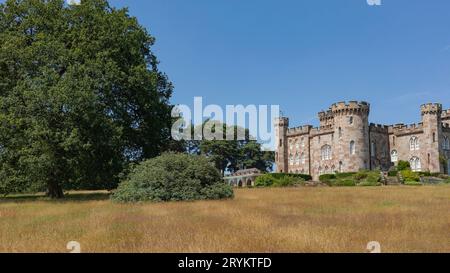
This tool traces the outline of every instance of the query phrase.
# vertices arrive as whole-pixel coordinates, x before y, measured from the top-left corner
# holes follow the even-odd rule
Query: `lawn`
[[[69,241],[79,241],[82,252],[366,252],[367,242],[380,241],[383,252],[450,252],[450,186],[401,187],[308,188],[276,189],[236,189],[234,200],[181,203],[122,205],[110,203],[105,192],[83,193],[72,193],[66,201],[50,201],[36,196],[16,196],[0,200],[0,252],[68,252],[66,246]]]

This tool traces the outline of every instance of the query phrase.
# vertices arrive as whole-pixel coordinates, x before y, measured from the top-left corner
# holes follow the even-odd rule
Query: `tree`
[[[274,153],[270,151],[264,151],[261,144],[255,140],[252,140],[248,129],[241,128],[237,126],[229,126],[220,122],[210,121],[214,124],[211,131],[214,133],[220,128],[221,128],[222,139],[202,140],[196,140],[186,141],[187,152],[193,154],[200,154],[208,157],[223,174],[226,172],[234,172],[240,169],[255,168],[265,172],[271,170],[274,162]],[[203,138],[203,130],[209,121],[208,119],[202,125],[195,128],[192,125],[192,137],[202,131],[201,135]],[[226,140],[227,132],[234,135],[233,140]],[[242,140],[238,140],[237,136],[240,131],[246,138]]]
[[[3,193],[46,189],[49,196],[55,198],[63,198],[63,189],[86,187],[93,188],[113,188],[117,185],[120,172],[131,162],[157,156],[165,147],[170,135],[172,105],[168,102],[173,89],[165,74],[158,70],[158,60],[151,50],[155,40],[134,18],[129,16],[127,9],[111,8],[106,0],[83,0],[80,5],[67,6],[64,0],[8,0],[0,6],[0,188]]]
[[[232,187],[224,182],[218,170],[212,166],[209,160],[203,156],[183,154],[167,153],[155,158],[144,161],[137,165],[119,186],[112,196],[112,200],[120,202],[131,202],[150,201],[154,202],[169,201],[181,201],[230,198],[233,197],[233,192]]]

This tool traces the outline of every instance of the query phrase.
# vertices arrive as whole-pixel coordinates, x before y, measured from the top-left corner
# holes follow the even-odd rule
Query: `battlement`
[[[436,114],[441,115],[442,113],[442,104],[438,103],[426,103],[428,104],[423,104],[421,107],[421,111],[422,115],[429,114]]]
[[[278,117],[280,118],[275,118],[274,122],[275,126],[285,127],[289,127],[289,118],[285,117]]]
[[[330,110],[326,111],[322,111],[318,113],[319,119],[321,122],[327,120],[332,119],[333,117],[333,112]]]
[[[412,124],[408,125],[402,124],[397,124],[388,126],[388,131],[390,134],[403,135],[416,133],[423,130],[423,123],[419,123],[415,124]]]
[[[369,127],[369,129],[371,132],[388,133],[389,129],[389,126],[380,124],[377,124],[371,123]]]
[[[310,134],[311,137],[322,135],[335,133],[334,132],[334,130],[332,126],[328,127],[316,127],[311,129]]]
[[[441,117],[446,120],[450,119],[450,109],[446,109],[448,110],[443,110],[442,113]]]
[[[309,125],[304,125],[306,126],[302,126],[293,128],[289,128],[288,131],[288,136],[296,135],[309,134],[313,126]]]
[[[368,114],[370,110],[370,104],[366,102],[362,101],[361,102],[355,101],[349,101],[348,103],[344,102],[340,102],[333,104],[330,108],[333,114],[348,114],[361,113]]]

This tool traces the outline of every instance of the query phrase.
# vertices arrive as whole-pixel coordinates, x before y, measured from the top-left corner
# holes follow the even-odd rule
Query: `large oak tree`
[[[52,198],[62,198],[64,189],[89,187],[96,188],[113,188],[117,183],[119,174],[129,162],[159,155],[170,135],[171,118],[170,114],[172,107],[169,102],[173,87],[165,75],[158,70],[158,61],[151,49],[155,39],[126,10],[113,8],[104,0],[83,0],[80,5],[68,6],[64,0],[8,0],[0,6],[0,193],[45,190]]]

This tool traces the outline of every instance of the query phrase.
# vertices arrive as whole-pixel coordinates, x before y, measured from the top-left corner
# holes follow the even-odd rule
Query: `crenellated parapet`
[[[351,101],[347,103],[345,102],[339,102],[332,105],[330,109],[332,112],[334,116],[339,115],[363,114],[368,115],[370,111],[370,104],[366,102],[362,101],[361,102],[355,101]]]
[[[327,128],[320,127],[318,128],[312,128],[310,132],[310,136],[313,137],[322,135],[333,134],[334,132],[334,130],[332,126],[331,126]]]
[[[377,124],[371,123],[369,127],[370,132],[374,132],[387,134],[389,131],[389,126],[380,124]]]
[[[446,109],[448,110],[443,110],[442,113],[441,117],[443,121],[444,120],[450,120],[450,109]]]
[[[421,107],[421,112],[422,116],[426,114],[439,115],[439,116],[442,115],[442,104],[438,103],[426,103],[428,104],[423,104]]]
[[[389,134],[393,134],[399,136],[404,135],[421,133],[424,130],[423,123],[419,123],[415,124],[409,124],[411,125],[400,124],[392,125],[388,126],[388,132]]]
[[[309,134],[313,126],[309,125],[304,125],[306,126],[302,126],[293,128],[289,128],[287,134],[289,136],[293,136]]]

